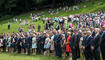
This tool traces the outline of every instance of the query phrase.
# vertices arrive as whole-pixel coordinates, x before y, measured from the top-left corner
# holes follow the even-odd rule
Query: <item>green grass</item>
[[[38,55],[31,55],[33,54],[29,55],[21,54],[13,53],[9,53],[5,52],[7,53],[0,52],[0,60],[63,60],[65,59],[54,57],[56,56],[50,56]],[[81,54],[81,58],[77,59],[79,60],[83,60],[82,57],[82,56]],[[66,55],[66,59],[64,60],[69,60],[69,59]],[[100,55],[101,57],[102,60],[102,55]]]
[[[7,53],[0,53],[0,60],[63,60],[65,59],[54,57],[56,56],[50,56],[38,55],[29,55],[21,54],[13,53],[9,53],[5,52]],[[67,56],[65,60],[69,60]],[[82,57],[79,59],[77,60],[82,60]]]
[[[0,60],[49,60],[47,59],[54,60],[60,60],[54,57],[50,56],[37,55],[35,56],[31,55],[29,56],[20,54],[16,54],[4,53],[0,53]]]
[[[49,56],[37,55],[36,56],[32,55],[29,56],[21,54],[17,54],[5,53],[0,53],[0,60],[64,60],[60,58],[56,58],[55,56]],[[68,59],[69,58],[65,59],[68,60]]]
[[[69,12],[60,11],[59,14],[56,14],[56,15],[50,15],[50,14],[48,14],[47,10],[43,10],[43,11],[32,11],[32,12],[24,13],[24,14],[21,14],[19,16],[17,16],[19,20],[21,18],[22,20],[27,19],[31,22],[30,24],[33,23],[35,25],[35,29],[37,31],[37,26],[38,26],[38,24],[40,24],[42,28],[41,29],[42,32],[44,30],[44,25],[41,20],[41,22],[39,21],[39,22],[34,22],[31,20],[31,18],[30,18],[30,13],[36,13],[37,14],[41,12],[44,12],[45,17],[50,17],[51,18],[55,16],[67,16],[71,14],[83,14],[83,13],[92,13],[92,12],[95,12],[101,10],[105,11],[105,1],[103,0],[103,1],[94,1],[94,4],[91,2],[80,3],[80,4],[77,4],[77,6],[79,6],[80,10],[76,10],[76,11],[69,11]],[[7,25],[8,25],[8,20],[9,22],[12,22],[12,20],[13,18],[11,18],[6,20],[2,20],[0,21],[0,33],[5,33],[6,32],[6,33],[18,32],[18,28],[19,28],[19,22],[18,23],[15,23],[15,24],[11,23],[11,29],[9,30],[7,29]],[[24,26],[22,26],[24,28],[24,31],[28,31],[27,27],[30,25],[24,25]],[[99,2],[103,2],[103,5],[98,5]],[[87,6],[87,8],[83,8],[83,5],[86,5]],[[7,17],[9,17],[8,15]],[[11,17],[11,16],[10,16]],[[6,18],[6,17],[5,18]],[[42,19],[41,19],[42,20]]]

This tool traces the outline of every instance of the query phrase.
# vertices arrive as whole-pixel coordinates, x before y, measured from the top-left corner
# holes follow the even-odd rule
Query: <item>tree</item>
[[[16,4],[17,0],[6,0],[6,3],[3,4],[5,4],[5,8],[9,13],[12,12],[12,8],[15,8],[16,6]]]
[[[4,0],[0,0],[0,11],[1,11],[5,8],[3,6]]]
[[[0,0],[0,8],[2,5],[4,0]]]

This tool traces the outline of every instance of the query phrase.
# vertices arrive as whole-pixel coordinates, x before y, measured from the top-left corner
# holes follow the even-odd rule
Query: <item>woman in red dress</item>
[[[69,60],[72,60],[72,54],[71,56],[72,52],[71,49],[69,45],[71,38],[71,33],[69,31],[67,34],[68,36],[66,46],[66,52],[69,53]]]

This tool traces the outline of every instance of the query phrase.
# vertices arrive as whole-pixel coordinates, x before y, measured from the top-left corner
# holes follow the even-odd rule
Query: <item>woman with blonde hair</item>
[[[37,55],[36,54],[37,49],[36,51],[37,48],[37,43],[36,36],[37,35],[33,34],[32,43],[33,55]]]

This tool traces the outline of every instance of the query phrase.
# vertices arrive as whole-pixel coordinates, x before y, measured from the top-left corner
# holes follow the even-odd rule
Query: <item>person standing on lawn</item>
[[[62,53],[61,48],[61,42],[62,38],[61,31],[58,32],[60,33],[57,33],[54,37],[54,44],[56,57],[61,58]]]
[[[91,36],[91,31],[87,31],[87,35],[83,41],[83,45],[84,53],[86,60],[93,60],[93,57],[91,47],[91,42],[93,39],[92,34]]]
[[[49,34],[46,34],[46,37],[44,46],[45,52],[44,50],[44,55],[48,55],[49,57],[50,51],[49,52],[50,46],[51,45],[50,42]]]
[[[100,60],[100,39],[101,35],[99,33],[99,29],[97,28],[95,28],[95,35],[93,39],[91,44],[91,48],[93,55],[94,59],[96,60]]]
[[[6,52],[7,40],[5,32],[2,38],[3,40],[3,52]]]
[[[66,40],[67,40],[66,43],[66,52],[69,53],[69,60],[72,60],[72,52],[70,46],[71,34],[69,31],[67,34],[68,36]]]
[[[79,45],[79,39],[80,41],[79,36],[77,30],[74,30],[74,32],[71,37],[70,45],[72,52],[72,58],[73,60],[77,60],[77,58],[80,58],[80,54]]]
[[[41,27],[38,23],[38,32],[40,32]]]
[[[8,31],[10,28],[10,23],[8,21]]]
[[[32,43],[33,55],[36,55],[37,43],[36,36],[37,35],[33,34]]]
[[[18,32],[17,37],[18,35],[17,46],[18,54],[22,53],[21,52],[21,44],[22,38],[20,34]]]

